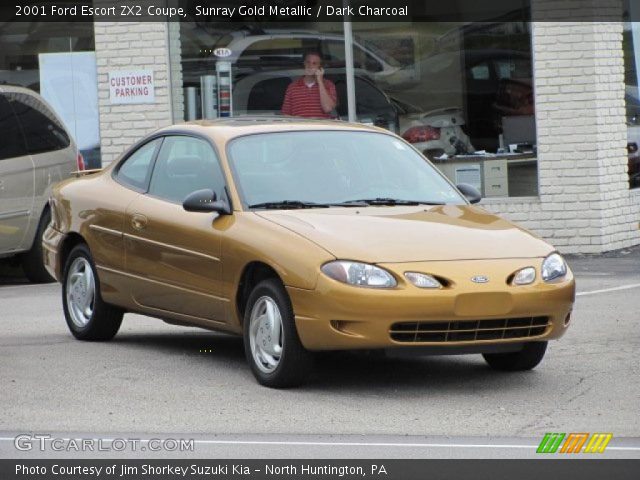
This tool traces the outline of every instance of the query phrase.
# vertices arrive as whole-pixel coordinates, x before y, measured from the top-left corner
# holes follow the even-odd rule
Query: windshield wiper
[[[327,208],[331,205],[312,202],[295,200],[284,200],[280,201],[273,201],[254,204],[248,206],[248,208],[265,209],[291,209],[314,208]]]
[[[378,205],[386,206],[405,205],[445,205],[444,202],[427,201],[409,200],[390,198],[380,197],[376,197],[378,198],[360,199],[347,201],[342,203],[346,205],[353,204]]]
[[[368,203],[364,201],[354,200],[348,200],[350,201],[332,203],[328,204],[329,206],[334,207],[365,207],[369,205]]]
[[[319,203],[307,201],[293,200],[272,201],[248,205],[248,208],[257,209],[292,209],[315,208],[344,207],[363,207],[372,205],[377,206],[394,206],[398,205],[403,206],[428,205],[445,205],[445,202],[420,201],[378,197],[376,198],[350,200],[342,202],[328,203]]]

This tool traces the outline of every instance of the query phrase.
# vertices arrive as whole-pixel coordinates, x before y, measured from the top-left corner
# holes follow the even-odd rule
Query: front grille
[[[517,318],[478,320],[448,321],[422,322],[401,322],[391,325],[390,335],[393,340],[400,342],[424,342],[437,343],[458,342],[482,340],[496,340],[525,338],[543,335],[550,325],[548,317],[527,317],[523,318]]]

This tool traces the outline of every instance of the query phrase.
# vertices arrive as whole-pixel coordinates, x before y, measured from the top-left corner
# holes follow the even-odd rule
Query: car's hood
[[[447,205],[447,206],[339,208],[255,212],[260,216],[307,238],[325,249],[337,258],[363,261],[373,263],[397,263],[404,262],[472,259],[523,258],[542,257],[554,250],[550,245],[525,230],[478,207],[468,206]]]

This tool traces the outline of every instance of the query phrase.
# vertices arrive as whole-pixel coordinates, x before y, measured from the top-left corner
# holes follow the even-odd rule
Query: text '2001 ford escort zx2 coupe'
[[[491,367],[502,370],[527,370],[542,361],[548,340],[562,337],[568,326],[575,295],[574,277],[563,259],[550,245],[526,231],[475,206],[464,197],[478,194],[466,186],[453,187],[425,158],[399,137],[377,128],[339,122],[275,118],[240,118],[170,126],[146,137],[105,169],[60,183],[51,197],[52,222],[45,233],[44,252],[47,269],[61,282],[64,313],[72,334],[82,340],[108,340],[118,332],[124,312],[143,313],[174,324],[195,326],[243,335],[247,360],[259,383],[278,388],[301,383],[309,372],[315,350],[418,349],[431,353],[481,353]]]

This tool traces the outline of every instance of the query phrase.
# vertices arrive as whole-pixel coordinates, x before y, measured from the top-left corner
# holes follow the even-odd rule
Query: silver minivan
[[[25,88],[0,84],[0,258],[13,257],[19,260],[28,279],[33,282],[45,282],[53,280],[43,267],[42,236],[50,220],[48,201],[52,185],[70,176],[73,171],[84,169],[84,162],[74,142],[61,121],[46,102],[36,93]]]

